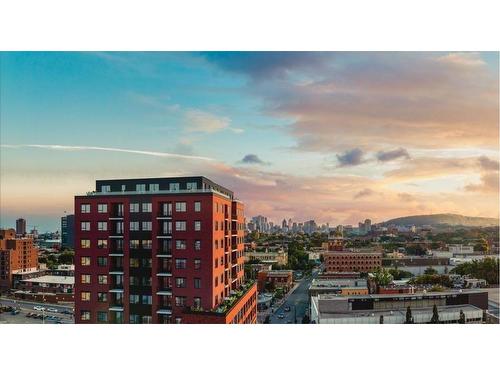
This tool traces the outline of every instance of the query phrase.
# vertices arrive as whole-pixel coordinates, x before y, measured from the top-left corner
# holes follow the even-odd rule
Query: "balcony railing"
[[[218,191],[214,189],[209,188],[207,189],[189,189],[167,190],[143,191],[113,191],[101,192],[103,191],[98,192],[94,191],[90,192],[87,192],[87,196],[97,196],[120,195],[134,195],[157,194],[178,194],[201,193],[215,193],[219,195],[223,196],[229,199],[234,198],[222,192]]]

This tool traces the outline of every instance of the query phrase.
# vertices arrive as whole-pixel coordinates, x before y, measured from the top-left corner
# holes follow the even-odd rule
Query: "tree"
[[[438,273],[437,270],[436,270],[430,266],[429,267],[425,269],[424,274],[427,275],[434,275]]]
[[[433,314],[430,323],[433,324],[438,324],[439,322],[439,316],[437,307],[434,303],[433,310]]]
[[[393,281],[393,277],[389,271],[383,268],[378,268],[374,273],[374,277],[377,284],[377,286],[386,286],[389,284]]]
[[[405,324],[412,324],[414,322],[413,319],[411,309],[409,305],[407,308],[406,315],[406,319]]]
[[[470,262],[463,263],[454,268],[451,272],[461,275],[469,275],[475,278],[484,279],[490,284],[494,284],[494,285],[499,283],[499,262],[498,258],[487,257],[481,260],[474,260]]]
[[[465,324],[465,315],[463,311],[464,310],[460,310],[460,317],[458,321],[459,324]]]
[[[58,260],[59,264],[73,264],[74,262],[74,251],[65,250],[59,255]]]
[[[302,324],[308,324],[310,323],[310,319],[308,315],[306,313],[302,319]]]
[[[379,322],[380,324],[384,324],[384,316],[382,315],[380,315]]]

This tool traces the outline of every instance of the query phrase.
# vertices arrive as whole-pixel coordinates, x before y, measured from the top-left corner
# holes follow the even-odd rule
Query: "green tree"
[[[439,316],[437,307],[434,303],[433,310],[433,314],[430,323],[433,324],[438,324],[439,322]]]
[[[377,268],[377,269],[374,273],[374,278],[377,284],[377,286],[386,286],[392,282],[393,281],[393,277],[390,272],[386,269],[382,268]]]
[[[58,260],[59,264],[73,264],[74,262],[74,251],[66,250],[59,255]]]
[[[463,263],[455,267],[451,272],[464,276],[465,275],[469,275],[475,278],[484,279],[490,284],[495,285],[499,283],[499,262],[498,258],[487,257],[481,260],[474,260],[470,262]]]
[[[438,273],[437,270],[436,270],[430,266],[426,268],[424,272],[425,275],[434,275]]]

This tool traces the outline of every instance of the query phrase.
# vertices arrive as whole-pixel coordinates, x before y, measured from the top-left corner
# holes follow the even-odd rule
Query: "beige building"
[[[245,262],[253,260],[257,260],[263,263],[268,263],[282,265],[286,265],[288,262],[288,253],[282,250],[274,252],[261,252],[253,251],[244,253],[245,258]]]

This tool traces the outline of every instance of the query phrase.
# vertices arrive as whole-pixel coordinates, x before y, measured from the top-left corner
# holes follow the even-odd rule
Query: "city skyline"
[[[278,223],[285,217],[301,222],[313,219],[320,223],[355,224],[369,217],[375,222],[406,215],[441,213],[453,213],[471,216],[498,217],[498,53],[313,53],[299,52],[289,53],[0,53],[2,111],[1,116],[1,227],[12,227],[20,216],[43,231],[56,229],[65,211],[72,214],[73,196],[92,190],[95,179],[201,175],[218,181],[234,191],[245,204],[247,219],[263,214]]]

